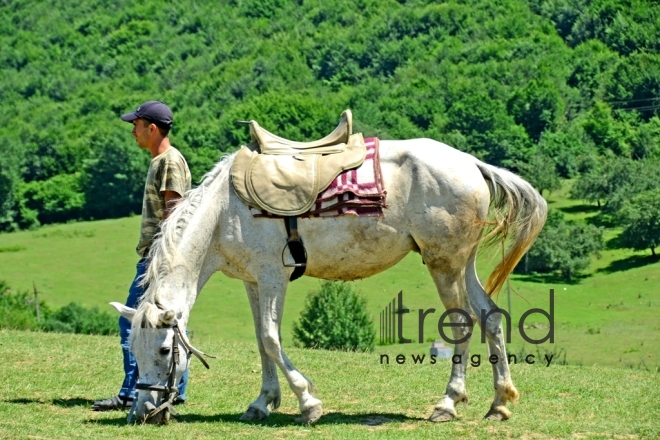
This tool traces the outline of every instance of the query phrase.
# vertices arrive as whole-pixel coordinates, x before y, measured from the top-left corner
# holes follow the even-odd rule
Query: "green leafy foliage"
[[[518,265],[515,271],[526,273],[533,272],[546,273],[559,271],[563,279],[570,281],[583,270],[587,268],[591,260],[592,255],[599,256],[599,252],[604,249],[603,230],[592,225],[585,225],[564,220],[563,213],[551,210],[544,228],[532,247]]]
[[[293,328],[294,343],[299,347],[342,350],[373,351],[375,344],[375,335],[372,321],[367,311],[366,302],[354,289],[350,283],[324,281],[317,292],[311,292],[308,296],[299,321],[294,323]]]
[[[624,158],[602,158],[591,163],[588,169],[580,175],[572,189],[572,197],[593,202],[597,202],[599,206],[604,202],[603,211],[610,215],[616,214],[623,206],[627,202],[640,193],[660,187],[660,182],[657,178],[657,172],[660,162],[654,159],[636,161]]]
[[[103,136],[103,141],[100,136],[93,138],[91,142],[94,148],[89,158],[84,162],[83,171],[82,185],[86,202],[85,206],[89,216],[97,218],[119,217],[140,211],[144,190],[144,182],[148,165],[148,156],[141,154],[137,146],[129,146],[117,140]],[[105,144],[108,140],[112,143]]]
[[[20,149],[8,139],[0,137],[0,155],[3,159],[2,166],[0,166],[0,230],[13,230],[19,228],[15,222],[16,212],[16,191],[21,181],[19,171],[20,160],[19,153]]]
[[[97,307],[89,309],[83,307],[75,302],[72,302],[67,305],[53,312],[50,316],[44,323],[42,327],[43,331],[50,331],[64,333],[94,334],[109,335],[118,334],[118,329],[117,318],[105,312],[100,312]]]
[[[0,231],[80,219],[117,217],[139,212],[142,187],[149,155],[138,150],[127,125],[117,118],[148,99],[160,99],[172,107],[175,120],[171,142],[184,153],[196,183],[225,152],[232,152],[248,141],[247,129],[233,125],[235,120],[256,119],[267,129],[297,140],[320,138],[330,131],[344,108],[353,109],[355,130],[389,139],[428,137],[443,141],[489,162],[529,174],[527,165],[536,160],[536,147],[556,165],[556,172],[563,178],[575,178],[583,158],[598,154],[642,159],[660,156],[658,111],[660,87],[660,4],[645,1],[585,0],[422,1],[336,0],[327,1],[237,0],[217,3],[186,1],[168,3],[91,0],[80,2],[9,2],[0,11]]]
[[[547,130],[552,131],[556,128],[559,118],[563,115],[564,109],[564,104],[560,93],[556,85],[548,81],[538,81],[534,80],[521,88],[517,89],[509,100],[508,105],[508,111],[513,116],[516,123],[523,125],[531,139],[538,142],[543,132]]]
[[[20,219],[21,223],[29,225],[36,218],[39,224],[47,223],[64,222],[70,219],[75,219],[80,217],[85,200],[80,183],[80,173],[73,174],[58,174],[47,180],[29,182],[20,185],[18,189],[22,208]]]
[[[74,302],[54,311],[43,300],[39,299],[39,313],[42,320],[38,320],[34,294],[26,291],[18,292],[13,292],[5,282],[0,280],[0,328],[5,328],[27,330],[39,330],[52,332],[112,335],[118,333],[117,318],[105,312],[101,312],[95,307],[88,309]]]
[[[561,187],[561,181],[557,172],[557,168],[556,164],[552,158],[542,153],[537,153],[529,159],[529,162],[523,162],[517,165],[523,177],[537,189],[542,195],[545,190],[551,192]]]
[[[40,324],[37,319],[35,301],[35,296],[26,291],[18,292],[12,292],[9,287],[4,281],[0,280],[0,328],[4,328],[28,330],[36,330],[40,328]],[[45,318],[50,315],[50,309],[41,299],[39,302],[41,316]]]

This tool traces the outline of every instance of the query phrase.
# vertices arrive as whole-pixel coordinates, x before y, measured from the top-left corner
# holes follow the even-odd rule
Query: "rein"
[[[164,410],[168,410],[174,417],[178,417],[179,413],[173,408],[173,403],[179,394],[178,387],[176,383],[176,369],[180,361],[180,355],[179,346],[180,342],[186,349],[187,361],[191,354],[195,355],[207,369],[211,368],[202,356],[214,357],[201,352],[193,347],[182,334],[177,322],[176,318],[172,325],[160,327],[162,328],[173,328],[173,334],[172,355],[167,383],[166,385],[156,384],[136,383],[136,390],[146,390],[160,392],[164,393],[162,402],[157,408],[148,402],[146,405],[149,412],[143,421],[145,423]],[[136,404],[138,400],[136,395],[127,420],[129,424],[132,420]],[[161,309],[163,308],[158,303],[157,305]]]

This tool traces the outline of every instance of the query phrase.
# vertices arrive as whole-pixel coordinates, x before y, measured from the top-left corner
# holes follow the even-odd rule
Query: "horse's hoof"
[[[448,422],[456,418],[456,413],[449,410],[445,408],[436,408],[432,414],[429,418],[429,421],[434,422]]]
[[[502,421],[506,420],[510,418],[512,414],[506,407],[502,406],[498,406],[496,407],[492,407],[485,416],[484,419],[490,421]]]
[[[269,414],[257,408],[253,407],[249,407],[247,410],[240,418],[241,421],[256,421],[263,420],[267,418]]]
[[[309,425],[313,424],[319,420],[323,413],[322,406],[317,404],[316,406],[312,407],[307,410],[302,412],[301,416],[296,418],[295,421],[302,424]]]

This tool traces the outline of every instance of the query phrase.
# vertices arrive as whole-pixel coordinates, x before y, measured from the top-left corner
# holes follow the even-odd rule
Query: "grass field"
[[[379,365],[376,354],[351,353],[290,349],[289,354],[294,363],[315,382],[324,405],[325,416],[314,427],[298,426],[293,420],[298,411],[296,399],[282,378],[282,407],[265,422],[244,423],[237,420],[260,390],[260,365],[254,344],[216,340],[203,345],[203,349],[218,356],[207,371],[193,358],[188,403],[179,409],[182,418],[166,427],[125,425],[126,412],[94,413],[88,408],[92,401],[116,392],[115,376],[120,374],[121,363],[116,338],[0,330],[1,366],[5,383],[0,389],[0,439],[68,439],[168,438],[185,439],[250,438],[402,438],[439,438],[612,439],[658,438],[660,434],[660,382],[656,372],[599,367],[512,365],[514,381],[521,393],[520,403],[512,407],[513,417],[505,422],[486,422],[482,420],[492,399],[492,379],[490,367],[468,368],[469,405],[457,407],[460,419],[444,424],[433,424],[426,420],[443,391],[449,375],[448,360],[432,365]]]
[[[521,313],[531,308],[549,309],[549,289],[555,290],[555,344],[546,343],[538,347],[541,352],[563,352],[568,363],[639,368],[657,372],[660,367],[660,263],[643,253],[609,247],[599,260],[594,260],[585,277],[569,284],[553,277],[534,277],[512,276],[511,281],[514,332],[508,352],[535,352],[537,347],[526,345],[516,329]],[[108,301],[125,301],[127,288],[134,275],[134,265],[137,259],[134,250],[139,228],[139,216],[121,219],[47,226],[35,231],[0,234],[0,278],[5,280],[15,289],[32,289],[33,281],[48,304],[60,306],[73,301],[111,311]],[[437,308],[438,312],[426,319],[424,340],[437,337],[437,320],[442,310],[434,285],[419,255],[411,254],[395,267],[374,277],[353,283],[367,298],[370,311],[377,325],[380,311],[402,290],[405,306],[412,311],[404,320],[404,335],[415,343],[376,347],[377,353],[428,353],[429,342],[417,343],[417,309]],[[252,320],[242,282],[216,274],[205,287],[192,313],[190,327],[198,344],[205,345],[223,341],[250,342],[254,340]],[[284,346],[292,346],[291,327],[302,309],[307,292],[318,287],[319,281],[304,277],[290,285],[287,295],[282,333]],[[564,210],[569,217],[587,221],[596,214],[593,208],[567,199],[564,192],[549,198],[550,207]],[[547,319],[540,315],[532,315],[525,323],[532,327],[529,334],[547,334]],[[496,256],[482,255],[479,260],[479,272],[484,281],[496,261]],[[485,346],[474,338],[472,352],[486,354]],[[507,308],[505,289],[498,298],[500,307]],[[612,242],[618,231],[609,229],[605,237]]]

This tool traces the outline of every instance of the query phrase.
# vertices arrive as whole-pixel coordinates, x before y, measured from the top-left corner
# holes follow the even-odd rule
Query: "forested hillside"
[[[650,0],[455,0],[447,1],[399,0],[229,0],[224,2],[92,0],[0,0],[0,230],[13,230],[51,222],[124,216],[139,211],[148,154],[141,152],[130,135],[131,126],[120,121],[118,115],[134,110],[143,100],[164,100],[174,111],[175,123],[170,139],[186,156],[197,181],[224,152],[232,151],[248,140],[246,128],[234,125],[234,119],[256,119],[269,130],[300,141],[324,136],[334,127],[343,109],[352,108],[356,130],[385,139],[431,137],[469,152],[491,163],[522,173],[541,190],[557,188],[557,178],[577,178],[575,197],[599,203],[633,222],[632,197],[644,192],[644,204],[658,204],[657,161],[660,151],[660,4]],[[630,179],[646,175],[642,183]]]

